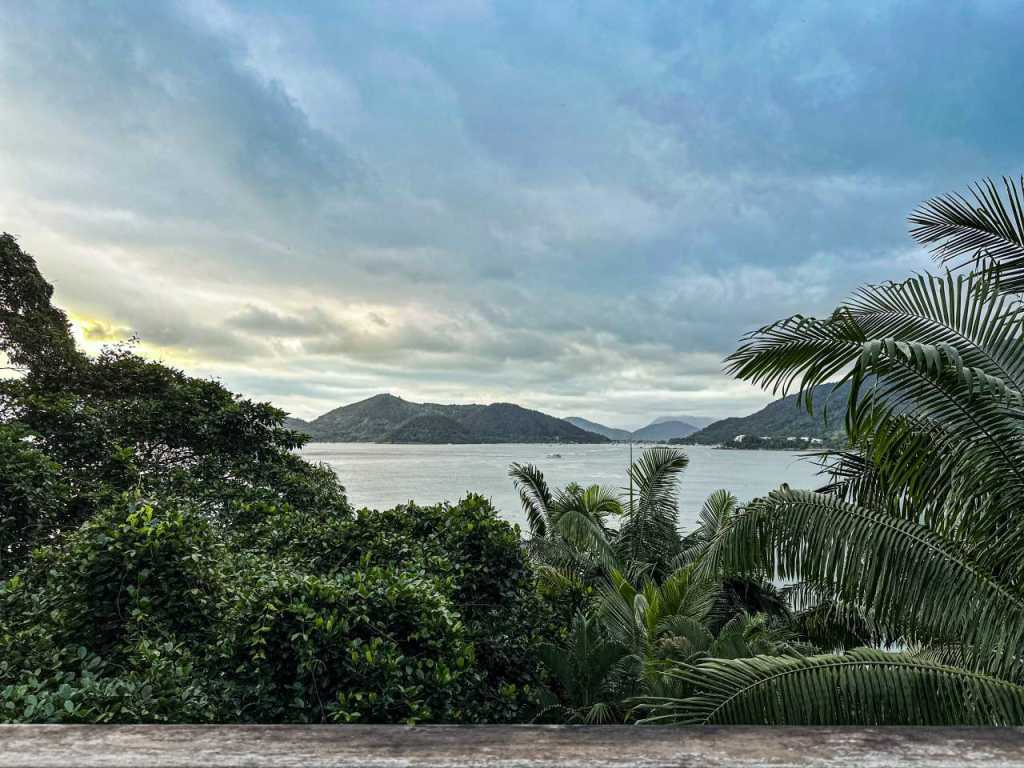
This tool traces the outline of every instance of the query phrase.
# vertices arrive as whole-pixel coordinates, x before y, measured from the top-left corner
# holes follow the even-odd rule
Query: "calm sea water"
[[[541,467],[550,486],[561,486],[573,480],[583,485],[599,484],[621,488],[628,483],[629,445],[488,444],[484,445],[405,445],[358,443],[311,443],[301,451],[307,459],[327,463],[336,471],[355,507],[387,508],[413,500],[424,505],[442,501],[456,501],[469,490],[490,498],[503,517],[525,527],[525,518],[507,470],[511,462],[533,463]],[[812,488],[822,484],[815,476],[815,465],[793,453],[777,451],[721,450],[698,446],[686,447],[690,460],[680,484],[680,516],[684,529],[692,527],[704,499],[716,489],[727,488],[742,501],[763,494],[785,482],[795,487]],[[640,452],[634,445],[634,456]]]

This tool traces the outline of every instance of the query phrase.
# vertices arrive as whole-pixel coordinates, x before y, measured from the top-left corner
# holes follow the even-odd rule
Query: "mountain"
[[[695,428],[700,429],[720,420],[718,417],[704,417],[684,414],[675,416],[662,416],[655,419],[650,423],[657,424],[673,421],[683,422],[694,426]]]
[[[798,402],[795,394],[777,400],[748,416],[722,419],[689,436],[684,442],[699,444],[723,444],[731,442],[737,435],[748,435],[771,438],[806,437],[830,441],[841,439],[844,432],[844,420],[850,385],[846,383],[832,392],[834,384],[826,383],[815,388],[812,393],[813,416]]]
[[[605,436],[611,440],[620,441],[627,441],[631,439],[632,433],[627,430],[610,427],[579,417],[566,417],[564,420],[580,428],[593,433]]]
[[[496,403],[489,405],[447,405],[410,402],[389,394],[380,394],[359,402],[332,410],[309,422],[291,418],[288,423],[319,441],[338,442],[447,443],[500,443],[505,442],[562,443],[608,443],[607,437],[580,428],[564,420],[508,403]]]
[[[642,428],[632,432],[628,430],[614,428],[579,417],[567,417],[566,421],[582,429],[598,434],[603,435],[611,440],[620,441],[665,441],[675,438],[685,437],[697,431],[698,427],[690,423],[672,419],[660,419]]]
[[[697,427],[692,424],[675,420],[655,422],[632,432],[632,439],[639,441],[665,441],[676,438],[684,438],[698,431]]]
[[[303,432],[307,432],[309,424],[307,421],[296,417],[286,416],[283,422],[283,426],[287,429]]]

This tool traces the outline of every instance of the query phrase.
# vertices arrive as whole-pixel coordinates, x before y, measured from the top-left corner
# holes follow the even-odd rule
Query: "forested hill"
[[[694,444],[722,444],[730,442],[738,435],[775,438],[800,437],[818,438],[827,441],[835,441],[841,439],[844,432],[844,421],[846,404],[849,396],[849,383],[845,384],[834,390],[832,382],[817,386],[813,392],[813,415],[792,395],[776,400],[753,414],[743,417],[733,417],[719,420],[687,437],[684,442]]]
[[[496,403],[488,405],[447,405],[409,402],[393,395],[381,394],[359,402],[332,410],[309,422],[293,419],[287,420],[287,426],[310,435],[314,440],[339,442],[446,443],[503,443],[507,442],[564,443],[605,443],[609,438],[579,428],[563,420],[509,403]]]

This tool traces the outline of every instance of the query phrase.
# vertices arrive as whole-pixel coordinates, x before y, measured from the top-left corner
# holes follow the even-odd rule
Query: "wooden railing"
[[[734,766],[844,766],[1024,766],[1024,730],[976,728],[706,728],[607,726],[581,727],[543,726],[27,726],[0,726],[0,766],[136,766],[140,768],[190,766],[223,766],[397,768],[404,765],[419,768],[578,766],[582,768]]]

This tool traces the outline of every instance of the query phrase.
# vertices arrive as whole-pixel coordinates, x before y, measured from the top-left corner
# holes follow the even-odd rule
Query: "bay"
[[[582,485],[600,484],[620,489],[628,484],[629,446],[624,444],[596,445],[518,444],[443,445],[352,443],[310,443],[301,450],[305,458],[330,465],[337,473],[354,507],[388,508],[413,500],[422,505],[445,501],[455,502],[471,490],[491,499],[502,517],[525,528],[525,517],[507,470],[512,462],[537,464],[542,470],[550,486],[562,486],[574,480]],[[690,464],[683,474],[680,486],[680,518],[683,529],[692,529],[704,499],[718,488],[728,489],[742,501],[762,495],[785,482],[796,488],[813,488],[822,485],[816,465],[795,453],[781,451],[725,450],[699,446],[687,446]],[[634,445],[634,458],[642,450]]]

